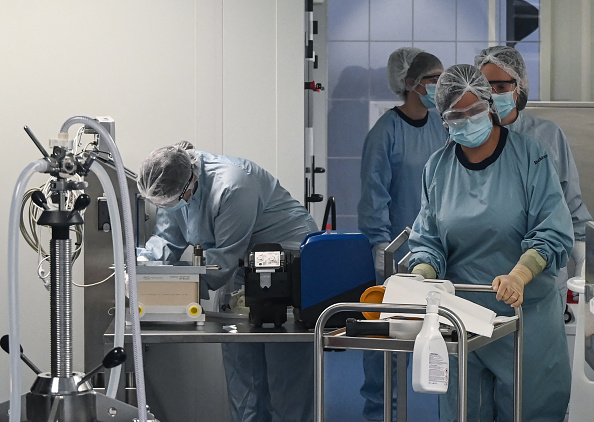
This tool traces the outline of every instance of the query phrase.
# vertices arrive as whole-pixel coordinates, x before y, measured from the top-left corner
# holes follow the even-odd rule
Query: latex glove
[[[523,301],[524,286],[533,279],[533,275],[529,268],[521,264],[517,264],[508,275],[501,275],[495,278],[492,283],[492,287],[497,293],[497,301],[502,300],[513,307],[517,307],[521,305]]]
[[[434,268],[430,265],[425,263],[421,263],[421,264],[416,265],[411,272],[413,274],[418,274],[422,275],[425,279],[435,279],[437,278],[437,274]]]
[[[573,249],[571,253],[571,256],[575,264],[574,277],[584,278],[585,274],[585,241],[575,241]]]
[[[385,248],[389,245],[389,242],[381,242],[373,247],[374,261],[374,265],[376,273],[377,274],[381,275],[381,279],[384,279],[384,252]],[[395,271],[391,272],[394,273]]]

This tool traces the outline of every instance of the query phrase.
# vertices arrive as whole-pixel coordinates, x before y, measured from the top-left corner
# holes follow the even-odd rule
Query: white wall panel
[[[304,93],[302,88],[304,79],[304,22],[303,18],[304,5],[303,1],[287,0],[279,0],[277,4],[278,9],[277,36],[277,55],[278,59],[277,82],[278,86],[277,115],[277,143],[278,147],[276,161],[277,165],[276,174],[283,185],[302,203],[304,194],[304,112]]]
[[[240,0],[225,0],[224,4],[223,17],[223,149],[224,153],[251,159],[262,166],[275,172],[277,118],[276,116],[277,82],[276,25],[276,2],[272,0],[254,0],[247,2]],[[259,139],[256,145],[251,143],[250,139]]]
[[[200,7],[196,8],[196,45],[195,49],[196,71],[196,82],[195,86],[196,98],[196,132],[194,141],[197,148],[217,154],[223,154],[223,99],[222,95],[223,89],[222,59],[223,47],[223,2],[219,0],[201,0],[199,3]]]

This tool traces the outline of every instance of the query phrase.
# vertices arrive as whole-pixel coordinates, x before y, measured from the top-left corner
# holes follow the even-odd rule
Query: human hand
[[[508,275],[502,275],[495,278],[492,284],[493,290],[497,291],[497,300],[504,300],[505,304],[509,304],[513,307],[519,307],[523,301],[523,294],[525,285],[532,280],[533,275],[530,269],[524,265],[518,263]]]
[[[523,301],[523,295],[525,283],[520,276],[511,273],[508,275],[500,275],[493,280],[492,285],[493,290],[497,292],[497,296],[496,297],[498,301],[502,300],[513,307],[519,307]]]

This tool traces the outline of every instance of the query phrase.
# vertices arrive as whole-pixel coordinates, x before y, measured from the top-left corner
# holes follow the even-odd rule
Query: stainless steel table
[[[147,393],[147,400],[151,406],[151,411],[162,420],[196,422],[208,419],[223,422],[231,422],[228,408],[222,358],[219,343],[242,342],[263,343],[280,342],[289,343],[294,342],[314,344],[314,331],[293,320],[292,312],[288,312],[288,321],[281,327],[275,328],[273,324],[265,324],[261,329],[250,326],[247,316],[234,318],[227,314],[222,315],[207,313],[205,324],[199,327],[192,322],[169,323],[141,321],[141,339],[143,346],[145,369],[145,381],[149,387]],[[117,394],[122,394],[121,399],[134,403],[135,386],[129,383],[128,379],[133,380],[133,368],[127,361]],[[114,327],[113,322],[104,334],[104,342],[105,352],[113,347]],[[124,339],[126,349],[130,348],[130,363],[133,359],[131,354],[132,338],[131,327],[126,327]],[[179,370],[180,365],[186,369]],[[209,415],[206,419],[202,415]]]
[[[238,318],[225,314],[207,313],[204,325],[197,325],[191,322],[170,323],[160,322],[150,322],[146,323],[141,320],[141,338],[143,343],[215,343],[238,342],[314,342],[314,329],[308,329],[290,315],[286,323],[280,327],[276,327],[272,324],[265,324],[259,328],[250,325],[247,316]],[[105,343],[113,345],[114,329],[112,322],[104,336]],[[125,342],[131,342],[132,335],[131,327],[127,326],[125,332]]]

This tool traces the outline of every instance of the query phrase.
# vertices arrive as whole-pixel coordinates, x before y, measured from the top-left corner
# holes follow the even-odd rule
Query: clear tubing
[[[125,315],[125,293],[124,254],[121,222],[117,202],[117,197],[110,178],[104,168],[95,160],[90,169],[97,177],[107,198],[107,202],[111,224],[112,239],[114,254],[115,278],[115,318],[114,341],[114,347],[124,347]],[[110,370],[109,384],[105,394],[109,397],[115,398],[121,373],[121,364]]]
[[[18,270],[19,233],[20,211],[22,199],[26,191],[28,181],[34,173],[38,172],[42,173],[49,169],[49,164],[44,158],[30,164],[23,170],[18,179],[12,197],[9,221],[8,252],[8,260],[7,264],[8,276],[9,331],[10,373],[11,378],[10,387],[10,422],[21,422],[21,393],[20,348],[19,298],[18,281],[19,277]]]
[[[67,120],[61,127],[60,134],[67,134],[69,127],[75,124],[82,124],[92,128],[98,133],[102,141],[105,142],[113,158],[118,178],[122,208],[122,214],[124,218],[124,227],[127,262],[131,264],[127,268],[129,279],[129,300],[133,338],[134,362],[137,391],[137,398],[139,417],[139,422],[147,422],[147,413],[143,366],[142,347],[140,336],[140,328],[138,308],[135,246],[133,232],[132,215],[126,176],[122,158],[109,132],[96,120],[83,116],[76,116]]]

